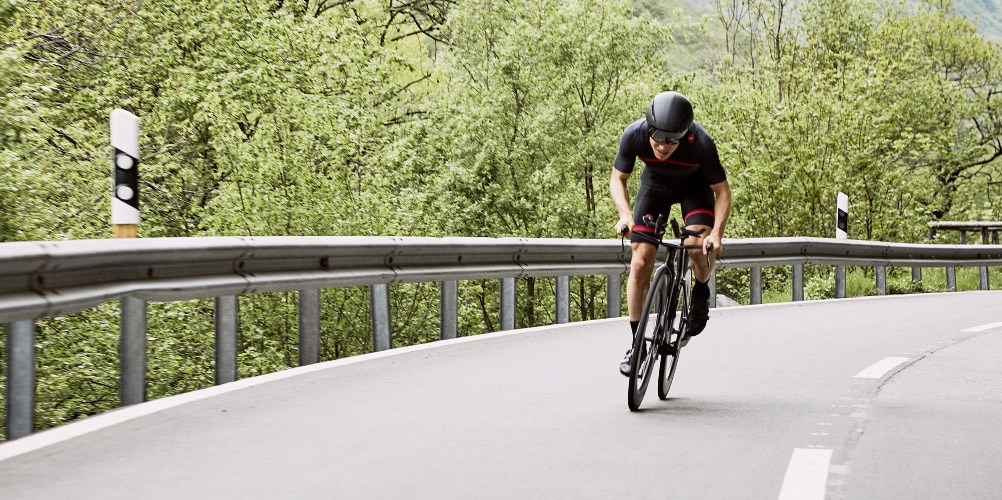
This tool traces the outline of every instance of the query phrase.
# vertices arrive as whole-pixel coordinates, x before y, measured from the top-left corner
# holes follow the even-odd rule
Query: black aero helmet
[[[651,102],[647,110],[646,119],[650,136],[656,141],[672,143],[678,142],[688,131],[693,121],[693,110],[691,102],[682,94],[672,91],[658,93]]]

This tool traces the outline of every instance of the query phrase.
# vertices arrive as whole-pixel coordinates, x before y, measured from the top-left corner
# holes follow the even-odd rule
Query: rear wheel
[[[683,280],[678,292],[681,297],[670,300],[668,304],[668,318],[673,318],[668,337],[665,341],[666,347],[666,353],[661,356],[658,381],[658,395],[661,400],[666,400],[673,380],[684,338],[687,334],[688,320],[688,304],[689,300],[688,285],[688,280]]]
[[[661,267],[656,271],[643,307],[640,320],[634,340],[628,391],[628,403],[630,410],[634,411],[638,410],[646,391],[658,354],[656,346],[659,345],[665,323],[665,308],[671,272],[665,267]]]

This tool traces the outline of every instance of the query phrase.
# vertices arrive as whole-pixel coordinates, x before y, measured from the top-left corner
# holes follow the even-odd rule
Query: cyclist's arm
[[[714,216],[714,225],[709,234],[704,240],[704,244],[708,242],[712,242],[714,246],[713,251],[714,254],[718,253],[723,249],[722,240],[724,229],[730,214],[732,199],[731,190],[728,182],[725,180],[721,182],[710,186],[715,195]]]
[[[613,168],[610,180],[610,191],[613,202],[619,215],[619,219],[613,229],[618,233],[624,224],[628,229],[632,229],[633,224],[632,215],[632,209],[630,204],[627,184],[630,174]]]

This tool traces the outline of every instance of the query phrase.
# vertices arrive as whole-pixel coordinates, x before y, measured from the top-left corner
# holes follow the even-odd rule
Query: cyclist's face
[[[649,138],[651,146],[658,160],[665,160],[677,149],[678,143],[659,142],[651,138]]]

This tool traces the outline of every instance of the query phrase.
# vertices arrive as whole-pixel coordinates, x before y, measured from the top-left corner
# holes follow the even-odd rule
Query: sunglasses
[[[678,144],[688,131],[688,130],[673,133],[650,127],[649,130],[649,136],[658,142],[670,144]]]

